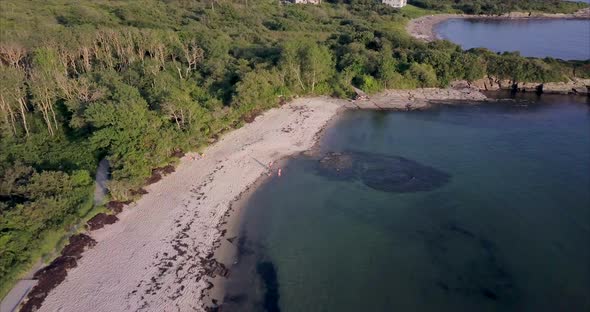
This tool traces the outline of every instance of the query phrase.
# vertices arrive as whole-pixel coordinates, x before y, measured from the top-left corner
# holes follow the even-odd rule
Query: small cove
[[[531,57],[549,57],[567,60],[583,60],[590,59],[590,19],[477,19],[450,19],[438,25],[435,30],[439,37],[457,43],[465,49],[484,47],[496,52],[519,51],[521,55]]]
[[[249,196],[245,204],[237,240],[238,257],[226,286],[223,311],[347,311],[392,309],[426,311],[478,310],[483,311],[550,311],[564,307],[571,311],[584,311],[590,304],[584,294],[590,292],[590,255],[586,247],[590,242],[590,164],[586,161],[590,156],[590,116],[586,99],[581,97],[526,95],[523,101],[471,106],[441,106],[425,112],[388,112],[348,111],[327,130],[319,145],[321,155],[331,152],[377,155],[399,165],[399,156],[412,161],[410,168],[430,168],[448,176],[449,180],[429,188],[404,191],[385,191],[364,183],[362,173],[349,179],[339,179],[318,171],[319,158],[302,155],[290,159],[283,167],[283,177],[271,177]]]

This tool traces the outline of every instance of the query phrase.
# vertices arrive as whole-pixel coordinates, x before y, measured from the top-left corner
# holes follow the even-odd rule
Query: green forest
[[[132,200],[156,167],[173,164],[182,152],[199,150],[221,133],[241,126],[246,120],[295,96],[326,95],[345,98],[353,95],[352,85],[371,93],[388,88],[445,87],[452,81],[462,79],[472,81],[488,75],[521,81],[562,81],[574,75],[590,77],[589,62],[567,62],[559,60],[525,58],[516,53],[497,54],[484,49],[462,51],[459,46],[446,41],[424,43],[411,39],[404,28],[409,19],[439,11],[459,11],[490,14],[516,9],[572,12],[584,4],[562,4],[555,6],[556,1],[527,0],[439,1],[419,0],[399,11],[371,0],[325,2],[320,5],[296,5],[266,0],[223,1],[159,0],[124,1],[120,0],[2,0],[0,4],[0,286],[0,298],[4,295],[13,281],[43,255],[52,251],[61,237],[97,209],[92,203],[93,179],[99,160],[106,157],[111,164],[111,180],[108,186],[112,200]]]

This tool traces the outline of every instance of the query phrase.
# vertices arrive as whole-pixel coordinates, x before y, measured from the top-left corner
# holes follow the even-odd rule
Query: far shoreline
[[[422,41],[429,42],[442,39],[437,35],[436,30],[438,25],[451,19],[489,20],[552,20],[559,19],[570,20],[579,19],[583,20],[590,19],[590,8],[586,8],[571,14],[559,14],[537,13],[513,12],[501,15],[479,15],[457,14],[443,14],[427,15],[414,19],[410,20],[406,26],[406,30],[411,37]]]

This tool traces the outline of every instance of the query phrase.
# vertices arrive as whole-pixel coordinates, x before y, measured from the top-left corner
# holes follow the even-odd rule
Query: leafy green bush
[[[359,77],[353,81],[357,80],[357,84],[360,89],[370,94],[375,93],[382,90],[383,88],[381,84],[373,76],[367,75],[366,74]]]
[[[409,69],[406,73],[408,79],[411,79],[417,81],[419,87],[433,87],[437,85],[437,78],[434,69],[431,65],[427,64],[412,63]]]
[[[44,234],[51,230],[59,229],[77,219],[83,210],[88,211],[88,204],[93,183],[88,171],[78,170],[68,173],[57,171],[38,171],[17,161],[13,166],[2,171],[2,178],[0,182],[0,196],[3,200],[0,205],[0,256],[0,281],[4,285],[15,273],[20,268],[31,265],[31,256],[35,253]]]

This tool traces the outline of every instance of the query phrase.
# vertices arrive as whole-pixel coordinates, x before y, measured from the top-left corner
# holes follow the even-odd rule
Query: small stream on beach
[[[418,112],[346,111],[325,133],[320,142],[319,156],[295,156],[282,167],[282,177],[271,177],[252,193],[243,208],[239,236],[234,242],[238,247],[238,255],[225,286],[224,311],[590,311],[590,153],[590,108],[585,97],[520,95],[520,100],[481,105],[442,106]]]
[[[436,32],[439,37],[447,39],[460,45],[465,49],[484,47],[496,52],[513,51],[520,51],[521,55],[531,57],[550,57],[567,60],[585,60],[590,59],[590,19],[517,19],[511,20],[501,19],[451,19],[440,24],[436,28]]]

